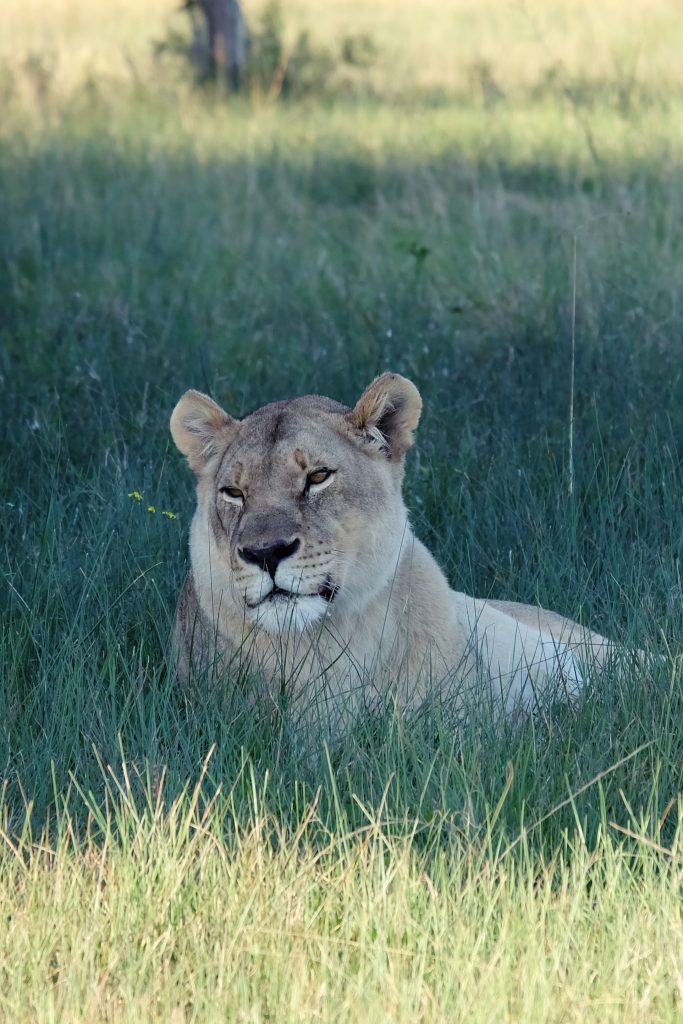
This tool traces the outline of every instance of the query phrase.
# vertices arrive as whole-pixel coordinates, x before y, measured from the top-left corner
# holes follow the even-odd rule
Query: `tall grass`
[[[667,857],[643,845],[631,851],[603,835],[591,854],[581,842],[544,861],[524,845],[517,861],[450,831],[425,849],[416,844],[415,828],[400,835],[383,806],[365,810],[365,821],[354,830],[330,831],[318,820],[315,802],[309,804],[295,831],[286,830],[268,810],[267,789],[251,779],[250,813],[227,792],[204,803],[196,790],[163,807],[162,784],[150,780],[145,802],[135,801],[126,782],[110,782],[106,804],[88,797],[93,823],[86,843],[79,841],[67,811],[61,810],[50,836],[20,839],[2,865],[2,887],[12,894],[12,924],[0,934],[2,1005],[6,1019],[119,1020],[279,1020],[580,1021],[590,1006],[593,1018],[608,1021],[677,1020],[681,1005],[680,955],[683,938],[676,892],[681,885],[680,842]]]
[[[8,1020],[390,1019],[395,1020],[676,1020],[680,1014],[681,589],[683,392],[680,367],[683,269],[680,39],[683,31],[671,4],[451,4],[287,5],[289,32],[306,24],[323,44],[341,30],[372,32],[380,55],[365,79],[339,83],[338,96],[296,104],[224,100],[198,89],[184,67],[153,58],[153,45],[179,17],[163,4],[54,2],[3,10],[0,141],[0,338],[3,624],[0,644],[1,889],[0,1013]],[[209,390],[236,415],[273,399],[319,390],[351,404],[374,374],[388,367],[407,374],[421,387],[426,411],[405,483],[412,520],[459,590],[544,604],[658,656],[645,667],[594,681],[576,715],[563,708],[502,731],[482,714],[463,724],[438,709],[364,722],[337,748],[301,748],[286,721],[262,717],[236,687],[178,691],[170,672],[169,639],[193,504],[191,481],[168,437],[167,415],[189,385]],[[569,464],[573,286],[576,290],[573,471]]]

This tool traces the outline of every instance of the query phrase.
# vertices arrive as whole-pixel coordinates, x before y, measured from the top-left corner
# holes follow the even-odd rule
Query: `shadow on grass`
[[[10,827],[19,828],[29,802],[37,829],[77,784],[104,801],[107,764],[119,779],[125,761],[140,800],[163,765],[169,801],[200,773],[208,751],[216,745],[204,785],[238,786],[239,804],[248,815],[254,782],[267,789],[273,812],[292,824],[321,785],[321,813],[356,826],[389,788],[396,820],[451,814],[454,829],[482,828],[514,769],[497,828],[512,835],[524,814],[534,820],[644,743],[652,745],[554,817],[540,833],[550,845],[580,821],[592,837],[605,812],[625,821],[620,789],[656,818],[680,787],[678,664],[591,695],[576,720],[536,722],[501,737],[426,715],[404,723],[380,720],[328,758],[302,759],[273,724],[259,722],[235,694],[178,692],[167,669],[168,637],[185,561],[192,485],[169,441],[166,421],[177,396],[189,385],[209,390],[237,415],[268,400],[319,390],[351,403],[374,374],[388,367],[414,378],[427,402],[418,453],[409,464],[406,495],[419,530],[462,589],[555,607],[635,646],[679,644],[683,402],[680,371],[681,243],[671,219],[683,184],[681,169],[536,165],[494,157],[471,164],[456,151],[412,163],[320,154],[300,163],[273,153],[261,159],[136,158],[100,139],[27,157],[6,151],[1,158],[0,327],[3,416],[4,569],[0,755]],[[567,491],[573,234],[587,222],[579,243],[574,430],[575,488]]]

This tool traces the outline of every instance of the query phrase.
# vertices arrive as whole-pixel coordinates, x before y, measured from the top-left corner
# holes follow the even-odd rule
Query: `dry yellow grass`
[[[670,0],[471,0],[327,0],[282,0],[288,39],[305,27],[315,39],[329,44],[344,34],[368,33],[379,46],[379,61],[369,78],[387,92],[413,87],[454,90],[471,89],[473,76],[506,91],[542,84],[549,76],[598,83],[618,79],[633,81],[660,94],[683,87],[683,63],[680,59],[683,30],[679,4]],[[0,17],[0,58],[11,66],[21,64],[27,57],[41,55],[52,64],[55,85],[69,90],[88,76],[104,74],[129,81],[134,67],[144,72],[152,58],[153,44],[173,29],[183,30],[187,21],[175,0],[102,0],[28,0],[24,3],[6,4]],[[266,0],[243,0],[247,19],[256,24]]]

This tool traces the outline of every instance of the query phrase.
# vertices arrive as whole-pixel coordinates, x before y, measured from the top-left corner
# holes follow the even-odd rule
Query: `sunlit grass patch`
[[[141,1014],[148,1020],[256,1020],[275,1011],[282,1020],[491,1020],[547,1021],[677,1019],[682,1000],[678,968],[683,936],[678,908],[681,880],[679,832],[671,847],[661,848],[636,829],[630,847],[616,839],[608,824],[591,852],[577,839],[546,861],[533,854],[524,836],[514,852],[493,844],[487,833],[474,843],[431,825],[421,851],[413,838],[424,822],[392,822],[390,805],[381,804],[353,831],[320,823],[316,799],[301,802],[299,823],[289,830],[269,811],[267,791],[253,780],[248,817],[237,811],[230,793],[189,791],[166,804],[163,777],[150,772],[136,798],[127,771],[116,782],[110,775],[105,805],[74,789],[48,834],[7,838],[0,856],[0,888],[12,925],[0,937],[3,1012],[7,1019],[54,1016],[60,1019],[128,1021]],[[81,799],[91,810],[87,840],[71,827],[71,807]]]

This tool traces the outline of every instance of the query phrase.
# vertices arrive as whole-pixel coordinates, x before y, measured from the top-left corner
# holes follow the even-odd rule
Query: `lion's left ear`
[[[422,408],[422,402],[419,392],[412,382],[398,374],[384,373],[373,381],[363,393],[348,418],[352,425],[362,432],[388,455],[389,459],[400,461],[413,443],[413,433],[418,424]]]

